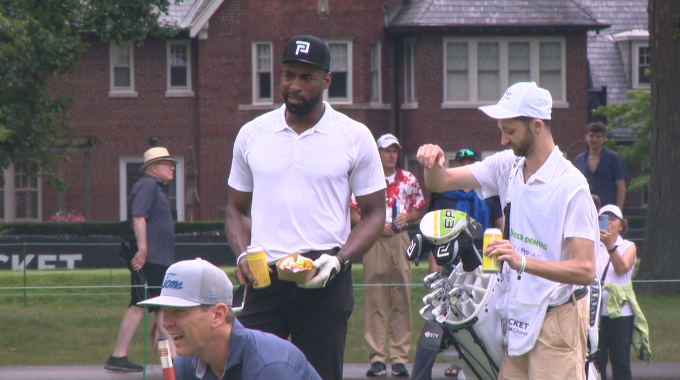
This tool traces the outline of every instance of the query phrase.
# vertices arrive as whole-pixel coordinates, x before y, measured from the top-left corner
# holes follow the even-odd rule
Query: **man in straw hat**
[[[136,242],[136,252],[129,263],[132,282],[131,301],[121,323],[115,350],[105,364],[105,369],[121,372],[141,372],[143,367],[129,361],[127,357],[128,346],[143,316],[144,309],[136,304],[143,300],[143,294],[137,286],[145,285],[138,275],[134,274],[141,272],[149,287],[148,294],[152,297],[158,295],[166,269],[175,262],[174,235],[174,224],[169,205],[163,186],[173,180],[176,161],[172,159],[167,149],[163,147],[154,147],[144,152],[144,163],[140,169],[144,176],[132,187],[129,201],[128,220],[132,225]],[[148,310],[155,312],[155,320],[159,336],[168,336],[161,324],[162,312],[159,308],[153,307]],[[172,343],[170,351],[175,351]]]
[[[232,283],[223,270],[204,260],[198,259],[177,262],[168,268],[160,296],[141,302],[140,305],[160,306],[164,313],[163,325],[171,335],[178,354],[173,363],[175,378],[179,380],[200,379],[206,380],[229,379],[237,379],[268,380],[272,379],[293,380],[320,380],[318,373],[314,370],[300,350],[291,343],[271,334],[245,328],[235,317],[235,311],[232,307],[233,295]]]

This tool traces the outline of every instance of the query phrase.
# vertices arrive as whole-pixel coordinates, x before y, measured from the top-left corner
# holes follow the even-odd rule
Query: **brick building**
[[[532,80],[551,91],[554,101],[552,132],[557,143],[569,158],[579,153],[573,145],[583,140],[582,128],[588,120],[588,85],[587,32],[607,28],[574,0],[531,2],[512,0],[487,1],[479,4],[462,0],[397,0],[371,1],[325,0],[286,1],[282,0],[188,0],[173,6],[166,20],[180,24],[183,30],[174,40],[147,39],[142,46],[108,44],[93,37],[75,73],[60,81],[60,88],[73,94],[72,122],[74,127],[59,148],[72,159],[58,168],[71,188],[62,194],[40,182],[27,189],[36,193],[37,205],[29,218],[5,218],[46,220],[60,209],[80,211],[91,220],[124,220],[128,190],[136,180],[143,152],[152,145],[166,146],[178,161],[175,184],[169,185],[178,220],[223,220],[233,142],[242,124],[282,104],[279,86],[281,64],[276,62],[288,38],[298,34],[315,34],[331,46],[333,82],[325,97],[338,110],[367,125],[375,136],[388,132],[395,133],[403,143],[406,169],[419,173],[414,157],[419,145],[429,142],[438,143],[452,156],[461,146],[471,147],[486,155],[502,149],[496,123],[476,110],[478,106],[495,103],[507,86],[517,81]],[[201,202],[193,207],[186,206],[191,191],[187,187],[196,189]],[[79,145],[81,135],[88,138],[89,144]],[[196,169],[197,177],[186,176]]]

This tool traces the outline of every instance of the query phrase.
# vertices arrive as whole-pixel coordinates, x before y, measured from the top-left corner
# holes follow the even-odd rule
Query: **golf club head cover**
[[[428,252],[432,250],[436,246],[429,240],[423,238],[422,234],[417,233],[412,238],[409,246],[406,251],[406,257],[408,261],[415,262],[417,266],[420,260],[427,256]]]

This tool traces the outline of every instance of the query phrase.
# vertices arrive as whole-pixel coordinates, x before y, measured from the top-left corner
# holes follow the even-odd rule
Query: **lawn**
[[[113,350],[120,322],[129,299],[129,273],[124,270],[45,270],[27,272],[25,281],[28,288],[24,293],[24,273],[15,271],[0,271],[0,366],[17,365],[63,365],[67,364],[102,365]],[[674,337],[680,336],[680,327],[675,323],[677,312],[680,308],[680,297],[653,297],[638,299],[650,325],[652,356],[653,362],[680,362],[680,341]],[[368,362],[368,355],[363,335],[363,267],[355,264],[353,271],[355,283],[355,310],[351,318],[345,356],[345,362]],[[416,344],[424,322],[418,313],[422,305],[421,299],[426,292],[420,281],[426,273],[426,265],[414,268],[413,277],[412,307],[413,321],[413,344],[409,355],[412,361]],[[144,333],[140,326],[131,346],[129,355],[133,361],[141,362],[144,350]],[[159,359],[151,357],[151,348],[147,347],[148,361],[154,362]],[[234,268],[224,267],[225,271],[231,275]]]

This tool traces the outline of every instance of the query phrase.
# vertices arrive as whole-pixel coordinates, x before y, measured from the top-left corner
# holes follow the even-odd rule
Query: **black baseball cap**
[[[475,161],[479,161],[479,159],[475,151],[471,149],[467,148],[461,148],[456,154],[454,160],[455,162],[459,162],[460,160],[467,159],[471,159]]]
[[[308,63],[330,72],[330,50],[327,44],[317,37],[309,35],[298,35],[288,40],[284,49],[283,57],[276,60],[279,62],[298,61]]]

